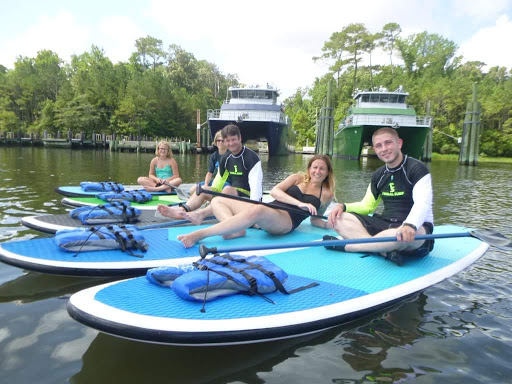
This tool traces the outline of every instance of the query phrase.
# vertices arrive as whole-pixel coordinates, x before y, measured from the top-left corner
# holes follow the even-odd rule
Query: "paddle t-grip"
[[[196,195],[200,196],[199,195],[203,192],[203,190],[202,186],[198,183],[196,186]]]
[[[210,253],[214,254],[217,253],[217,248],[215,247],[210,247],[212,248],[206,247],[204,244],[200,246],[199,251],[201,258],[203,258],[203,259]]]

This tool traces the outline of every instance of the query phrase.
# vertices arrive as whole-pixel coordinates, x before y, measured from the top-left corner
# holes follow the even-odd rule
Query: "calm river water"
[[[370,316],[311,337],[245,346],[192,348],[144,344],[99,333],[71,319],[66,312],[66,302],[72,293],[106,280],[54,276],[25,271],[0,263],[0,383],[326,383],[512,383],[512,255],[492,248],[476,264],[456,276],[428,289],[410,300]],[[53,188],[63,185],[76,185],[85,180],[112,180],[131,185],[139,175],[147,174],[152,154],[116,153],[100,150],[68,150],[25,147],[0,147],[0,241],[30,239],[41,235],[20,225],[21,218],[26,215],[67,213]],[[511,238],[512,196],[512,164],[487,163],[474,167],[461,167],[455,162],[436,161],[429,165],[434,181],[436,224],[454,224],[477,228],[492,228]],[[358,200],[363,196],[372,172],[380,165],[378,160],[347,161],[334,159],[338,199],[346,201]],[[262,154],[265,190],[292,172],[303,169],[310,156],[294,155],[272,159]],[[204,178],[207,159],[206,155],[178,155],[177,159],[184,182],[189,183]]]

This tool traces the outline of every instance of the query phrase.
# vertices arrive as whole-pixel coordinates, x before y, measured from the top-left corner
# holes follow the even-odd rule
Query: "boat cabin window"
[[[365,103],[369,102],[376,103],[405,103],[406,95],[401,95],[385,93],[376,93],[374,94],[362,94],[359,98],[359,102]]]
[[[255,91],[253,90],[240,90],[240,98],[251,99],[255,98]]]
[[[264,99],[277,101],[277,92],[274,91],[253,89],[237,89],[235,90],[231,90],[231,98],[239,99]]]

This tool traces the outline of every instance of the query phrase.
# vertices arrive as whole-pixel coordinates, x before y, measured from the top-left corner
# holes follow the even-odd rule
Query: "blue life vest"
[[[217,255],[208,259],[202,259],[192,265],[196,266],[191,272],[183,266],[175,267],[165,267],[148,270],[147,275],[148,280],[159,285],[170,286],[177,295],[183,299],[201,302],[214,300],[218,298],[229,296],[240,293],[245,293],[251,295],[259,295],[273,292],[277,289],[287,294],[282,284],[288,276],[281,268],[263,257],[257,256],[244,257],[236,255]]]
[[[144,238],[138,229],[132,225],[112,225],[107,226],[59,230],[56,233],[54,240],[57,246],[66,251],[75,252],[120,249],[134,256],[143,256],[134,254],[128,250],[134,249],[146,252],[149,245],[145,243]]]
[[[115,201],[109,204],[105,204],[92,207],[88,206],[85,206],[73,209],[70,213],[71,218],[80,220],[82,224],[105,224],[124,223],[126,224],[138,222],[141,214],[140,210],[134,207],[130,207],[130,202],[126,201]]]
[[[102,200],[109,202],[123,200],[140,203],[144,203],[152,200],[152,195],[145,190],[141,189],[141,190],[126,191],[118,192],[107,192],[96,195],[96,197]]]
[[[100,192],[104,191],[105,192],[112,191],[119,192],[124,190],[124,186],[121,184],[114,182],[81,182],[80,185],[83,191],[95,191]]]

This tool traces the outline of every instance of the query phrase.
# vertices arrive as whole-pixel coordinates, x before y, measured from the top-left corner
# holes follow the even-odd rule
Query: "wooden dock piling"
[[[477,87],[475,82],[473,85],[472,101],[468,102],[463,125],[462,139],[459,156],[459,164],[464,165],[477,165],[478,163],[479,140],[481,132],[480,115],[480,104],[477,100]]]

